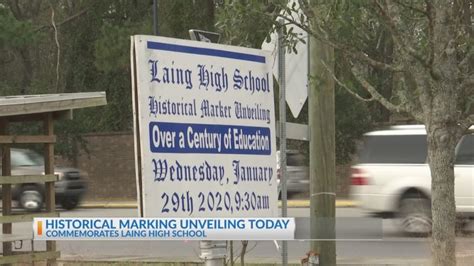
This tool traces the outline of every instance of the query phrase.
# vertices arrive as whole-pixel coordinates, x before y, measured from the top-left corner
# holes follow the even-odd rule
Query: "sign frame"
[[[244,217],[278,217],[278,201],[276,177],[276,127],[275,110],[273,104],[273,78],[271,74],[270,53],[260,50],[161,37],[137,35],[131,37],[131,57],[134,133],[137,192],[140,217],[172,217],[151,209],[151,204],[148,203],[151,193],[149,189],[151,180],[147,175],[151,172],[150,161],[153,154],[159,155],[160,159],[153,158],[155,176],[153,182],[169,181],[171,173],[166,177],[157,177],[156,172],[162,170],[165,160],[168,173],[168,164],[182,156],[190,163],[191,157],[198,158],[206,158],[207,154],[213,155],[214,160],[221,161],[227,175],[231,175],[234,169],[235,180],[239,179],[235,171],[239,166],[232,168],[228,167],[237,159],[231,160],[233,155],[242,160],[242,165],[246,162],[261,162],[261,159],[255,160],[256,156],[261,156],[266,164],[262,169],[268,170],[268,184],[257,183],[255,178],[255,184],[240,187],[236,186],[229,190],[229,176],[226,176],[227,182],[222,191],[243,191],[249,190],[249,194],[253,196],[250,190],[257,186],[262,193],[268,193],[265,199],[269,202],[262,210],[256,208],[243,210],[239,213],[214,214],[209,212],[195,215],[192,211],[188,213],[189,217],[231,217],[239,216]],[[194,102],[200,102],[201,109],[208,96],[197,96],[200,91],[204,95],[210,95],[209,101],[218,102],[232,110],[232,102],[239,102],[256,106],[254,110],[268,110],[267,119],[258,120],[256,115],[254,120],[237,120],[229,114],[229,118],[215,117],[200,119],[190,113],[188,117],[175,117],[168,119],[167,114],[160,113],[158,118],[153,116],[153,112],[146,113],[152,102],[144,102],[144,99],[153,97],[155,102],[166,97],[174,98],[176,92],[183,102],[194,97]],[[226,88],[219,88],[216,80],[214,88],[188,87],[184,84],[166,86],[145,75],[154,75],[150,57],[154,55],[161,64],[166,61],[176,67],[185,61],[195,62],[191,60],[193,56],[222,70],[221,77],[228,75],[228,83]],[[177,135],[184,132],[189,132],[189,126],[195,131],[215,134],[217,144],[220,137],[225,144],[225,135],[234,134],[234,140],[231,144],[210,150],[205,150],[193,148],[188,139],[188,143],[183,146],[175,147],[165,147],[164,141],[155,142],[154,138],[162,132],[176,130]],[[237,89],[238,71],[240,67],[249,79],[254,78],[256,84],[261,81],[259,86],[255,85]],[[236,132],[240,132],[244,139],[247,135],[254,138],[254,143],[257,143],[261,133],[263,145],[256,144],[253,146],[247,145],[248,151],[238,144]],[[180,56],[172,57],[179,53],[181,57],[186,56],[186,60],[178,60]],[[177,137],[173,137],[170,145],[175,145]],[[183,217],[183,213],[175,213],[174,217]],[[234,192],[229,198],[237,197],[238,192]],[[188,84],[198,84],[197,79]],[[166,93],[157,92],[161,90],[170,90]],[[164,83],[163,78],[155,78]],[[163,57],[158,53],[153,50],[159,50]],[[233,71],[226,72],[225,67]],[[196,50],[199,55],[192,55]],[[195,74],[194,79],[201,74]],[[192,191],[191,185],[187,188]],[[258,82],[257,75],[261,77]],[[250,149],[263,149],[258,151]],[[197,198],[190,197],[193,201]],[[201,84],[203,79],[199,77]],[[167,156],[172,159],[166,160]],[[261,195],[257,194],[256,199]]]

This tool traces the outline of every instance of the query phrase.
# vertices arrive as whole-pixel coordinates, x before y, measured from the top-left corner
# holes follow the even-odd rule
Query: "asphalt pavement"
[[[346,239],[337,241],[337,251],[338,263],[345,264],[384,264],[389,263],[418,265],[429,260],[430,256],[430,243],[429,238],[418,238],[408,237],[398,231],[395,219],[380,220],[381,228],[364,228],[371,237],[367,239]],[[57,246],[60,251],[62,260],[139,262],[150,261],[166,261],[170,262],[189,261],[199,261],[199,247],[197,241],[58,241]],[[247,262],[262,263],[277,263],[281,261],[279,253],[280,242],[266,241],[251,241],[248,246],[248,250],[245,256]],[[62,212],[61,217],[136,217],[138,213],[134,208],[83,208],[72,211]],[[466,231],[457,237],[457,255],[461,258],[474,256],[474,224],[470,224]],[[309,241],[289,241],[289,261],[297,263],[309,249]],[[354,218],[367,216],[362,210],[350,207],[336,209],[337,217],[349,217]],[[289,216],[296,217],[309,217],[309,208],[289,208]],[[13,233],[27,233],[32,231],[31,223],[14,224]],[[355,227],[346,223],[339,231],[349,231],[359,230],[360,226]],[[34,246],[37,251],[45,248],[45,243],[37,241]],[[240,242],[236,240],[234,254],[240,254]],[[24,242],[22,249],[27,250],[31,249],[31,244]],[[379,238],[377,232],[382,230],[383,234]]]

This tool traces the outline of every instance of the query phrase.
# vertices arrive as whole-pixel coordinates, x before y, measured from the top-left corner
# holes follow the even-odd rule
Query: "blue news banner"
[[[293,240],[295,231],[295,218],[35,218],[33,224],[33,234],[35,240]]]

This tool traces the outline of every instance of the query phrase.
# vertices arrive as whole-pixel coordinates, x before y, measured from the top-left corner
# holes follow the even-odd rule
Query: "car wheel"
[[[69,196],[71,197],[66,197],[62,200],[61,205],[64,209],[69,210],[75,209],[78,206],[79,202],[79,197],[75,196]]]
[[[40,211],[43,205],[43,198],[42,194],[38,188],[33,186],[28,186],[23,188],[22,188],[19,199],[20,206],[27,211],[31,212],[35,212]]]
[[[431,202],[426,198],[415,195],[413,196],[407,195],[401,199],[399,209],[399,216],[402,230],[406,233],[414,235],[428,235],[431,231],[432,227],[431,210]]]

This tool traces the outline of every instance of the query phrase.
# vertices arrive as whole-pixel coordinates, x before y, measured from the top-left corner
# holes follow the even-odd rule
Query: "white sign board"
[[[133,36],[132,41],[132,82],[134,101],[134,123],[137,170],[137,181],[141,216],[148,217],[266,217],[277,216],[277,182],[275,139],[275,121],[272,73],[269,53],[259,50],[152,36]]]
[[[286,25],[287,32],[293,27],[293,33],[305,41],[305,43],[298,41],[295,46],[297,53],[286,51],[285,73],[286,79],[286,88],[285,92],[286,101],[294,118],[298,117],[305,103],[308,96],[308,54],[308,33],[296,25]],[[270,35],[270,42],[263,41],[261,48],[272,52],[273,72],[274,76],[278,81],[278,51],[277,47],[278,43],[277,31],[273,31]],[[281,15],[287,16],[299,21],[301,16],[305,16],[301,10],[299,13],[294,12],[290,15],[288,15],[286,10],[281,12]],[[300,9],[298,1],[290,0],[287,6],[290,10],[294,4],[296,10]]]

